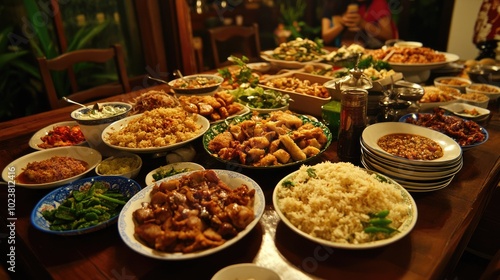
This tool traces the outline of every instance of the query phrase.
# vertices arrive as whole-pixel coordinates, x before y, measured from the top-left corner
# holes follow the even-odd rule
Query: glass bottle
[[[341,105],[340,122],[337,153],[341,161],[347,161],[356,164],[360,164],[361,151],[360,138],[363,131],[367,124],[367,111],[368,91],[360,88],[347,88],[342,91],[341,98]]]

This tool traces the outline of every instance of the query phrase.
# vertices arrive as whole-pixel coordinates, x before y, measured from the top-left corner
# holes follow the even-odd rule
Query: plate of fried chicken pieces
[[[289,111],[275,111],[268,114],[259,114],[255,112],[239,117],[233,118],[229,121],[213,125],[203,136],[204,149],[216,159],[225,163],[247,168],[262,169],[286,167],[304,163],[318,156],[327,149],[332,140],[332,135],[329,129],[322,123],[308,116],[293,113]]]

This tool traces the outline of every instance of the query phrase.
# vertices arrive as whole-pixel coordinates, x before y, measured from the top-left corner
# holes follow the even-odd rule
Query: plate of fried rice
[[[355,166],[346,162],[332,163],[327,161],[310,166],[304,165],[298,170],[284,177],[277,185],[273,193],[273,205],[281,220],[296,233],[314,242],[327,246],[346,249],[366,249],[384,246],[395,242],[406,236],[413,228],[417,220],[417,206],[411,195],[399,184],[387,176]]]
[[[177,148],[190,142],[201,136],[207,131],[210,126],[209,121],[204,117],[198,114],[190,113],[179,107],[174,108],[159,108],[148,111],[141,114],[131,116],[115,122],[105,128],[101,135],[104,143],[112,148],[123,151],[135,153],[156,153],[168,151]]]

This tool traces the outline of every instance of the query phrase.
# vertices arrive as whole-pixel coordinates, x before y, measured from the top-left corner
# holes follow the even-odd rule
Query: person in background
[[[392,19],[392,15],[388,4],[386,0],[327,0],[324,7],[322,21],[322,37],[324,44],[337,47],[354,43],[361,45],[367,48],[375,49],[383,46],[385,41],[398,38],[398,34],[396,26]]]

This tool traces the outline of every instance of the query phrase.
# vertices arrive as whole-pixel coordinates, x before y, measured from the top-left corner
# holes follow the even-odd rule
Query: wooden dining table
[[[197,150],[193,160],[208,169],[229,169],[245,174],[257,182],[265,194],[266,204],[264,213],[256,227],[236,243],[211,255],[183,260],[161,260],[142,255],[129,248],[120,237],[116,224],[92,233],[75,236],[62,236],[39,231],[31,223],[30,217],[34,205],[52,189],[30,189],[12,185],[2,185],[0,189],[1,207],[0,213],[2,222],[0,243],[3,249],[2,258],[6,267],[13,267],[18,272],[22,269],[35,279],[209,279],[219,270],[230,265],[240,263],[253,263],[270,268],[277,272],[283,280],[300,279],[445,279],[455,267],[478,223],[492,193],[500,181],[500,128],[499,103],[491,102],[490,107],[492,113],[487,121],[480,123],[490,134],[486,143],[463,152],[463,167],[446,188],[431,192],[411,193],[417,205],[418,215],[416,224],[409,234],[395,242],[378,248],[357,250],[339,249],[321,245],[303,237],[286,226],[280,219],[273,207],[272,194],[277,182],[286,175],[296,170],[298,166],[270,170],[262,169],[237,168],[213,159],[204,149],[200,138],[190,144]],[[71,120],[70,114],[77,106],[66,107],[0,123],[0,168],[3,169],[16,159],[34,151],[27,143],[36,131],[53,123]],[[136,180],[144,188],[146,173],[167,163],[165,158],[141,154],[143,166]],[[165,84],[148,88],[136,89],[128,93],[101,100],[129,102],[142,93],[152,89],[169,89]],[[309,164],[324,161],[339,162],[336,151],[337,144],[335,140],[320,157]],[[91,172],[87,176],[96,176]]]

